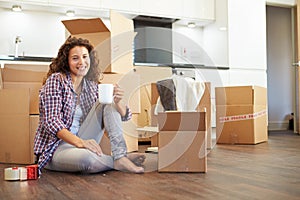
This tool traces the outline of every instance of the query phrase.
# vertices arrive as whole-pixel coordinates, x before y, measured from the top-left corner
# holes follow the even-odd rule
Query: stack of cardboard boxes
[[[48,65],[16,64],[6,64],[1,71],[2,88],[0,91],[0,103],[1,107],[0,112],[0,162],[9,163],[30,164],[34,163],[35,159],[33,152],[33,140],[35,135],[35,131],[38,124],[38,100],[39,102],[38,94],[39,90],[42,85],[42,81],[48,70]]]

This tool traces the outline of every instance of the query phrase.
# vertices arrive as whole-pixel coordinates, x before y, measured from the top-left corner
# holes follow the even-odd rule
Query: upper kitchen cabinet
[[[48,4],[49,0],[22,0],[22,2],[26,3],[30,3],[38,5],[39,4],[44,4],[42,5],[47,4]]]
[[[215,0],[187,0],[183,1],[183,14],[184,18],[190,19],[201,20],[215,20]]]
[[[82,0],[62,0],[64,1],[58,0],[49,0],[49,5],[62,6],[70,6],[85,9],[91,9],[95,10],[96,9],[100,9],[101,7],[101,0],[88,0],[90,1]]]
[[[105,9],[111,9],[128,13],[136,14],[140,12],[140,4],[141,0],[101,0],[102,4],[101,7]]]
[[[165,0],[156,1],[146,0],[140,0],[141,2],[141,13],[139,14],[145,15],[149,15],[162,17],[181,18],[183,13],[182,11],[183,5],[184,0],[171,0],[173,1]]]
[[[182,19],[190,19],[196,21],[210,21],[215,20],[215,0],[172,0],[174,1],[166,0],[155,1],[151,0],[101,0],[101,7],[105,9],[112,9],[121,12],[123,12],[135,15],[144,15],[162,17]]]
[[[168,0],[153,1],[151,0],[102,0],[102,7],[104,8],[117,10],[118,11],[131,13],[133,14],[154,16],[163,17],[175,17],[173,16],[181,17],[182,13],[182,9],[183,1],[181,0],[174,0],[171,2]]]

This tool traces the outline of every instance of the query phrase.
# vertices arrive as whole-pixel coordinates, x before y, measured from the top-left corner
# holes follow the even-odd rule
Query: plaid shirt
[[[85,119],[90,110],[98,98],[98,86],[95,82],[83,79],[82,91],[79,97],[74,90],[70,73],[65,76],[60,73],[53,73],[47,80],[44,86],[41,88],[39,96],[40,100],[39,104],[40,118],[34,142],[34,151],[35,155],[39,156],[38,164],[40,170],[50,161],[61,140],[56,136],[57,132],[65,128],[69,130],[72,124],[77,100],[80,98],[80,103],[83,113],[81,123]],[[121,119],[124,121],[131,119],[131,112],[129,108],[127,108],[127,114]]]

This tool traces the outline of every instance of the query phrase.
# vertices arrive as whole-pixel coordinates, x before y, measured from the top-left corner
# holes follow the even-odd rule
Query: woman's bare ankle
[[[119,159],[114,161],[114,168],[117,170],[126,172],[137,173],[144,173],[144,169],[143,167],[139,167],[137,166],[131,161],[126,157],[122,157]]]
[[[145,161],[146,157],[145,154],[141,153],[129,153],[128,155],[127,153],[127,158],[131,161],[137,166],[142,166]]]

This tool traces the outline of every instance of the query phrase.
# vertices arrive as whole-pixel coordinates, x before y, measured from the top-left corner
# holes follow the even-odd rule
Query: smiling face
[[[69,54],[68,60],[70,69],[71,75],[73,78],[83,78],[87,73],[90,67],[90,60],[89,53],[87,48],[83,46],[75,46],[74,48],[70,49]]]

